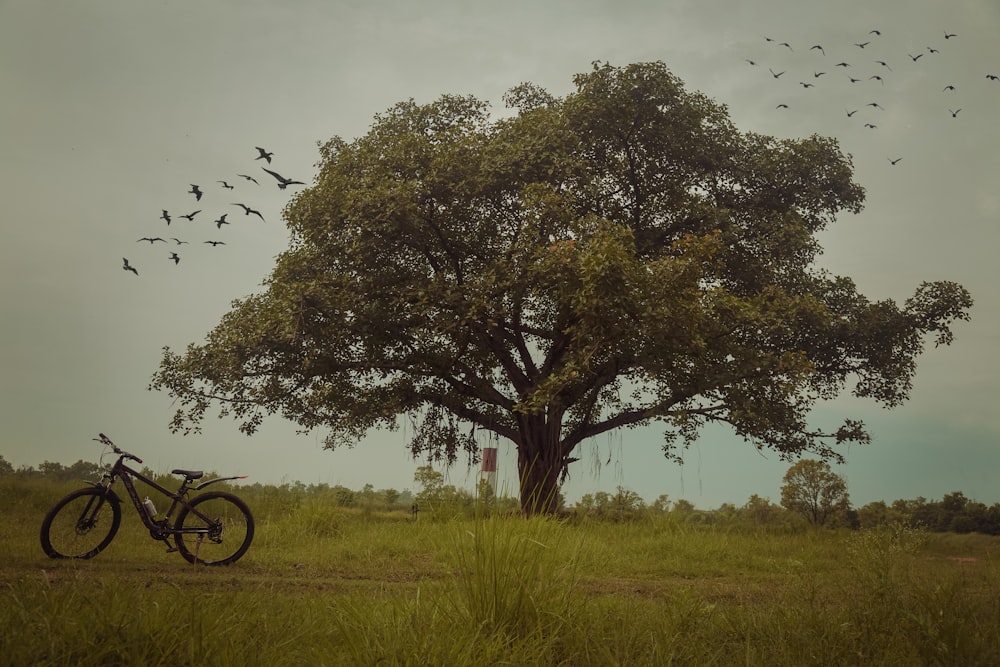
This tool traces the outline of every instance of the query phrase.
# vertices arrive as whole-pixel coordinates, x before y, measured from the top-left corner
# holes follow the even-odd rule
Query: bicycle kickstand
[[[197,536],[195,548],[194,558],[193,565],[199,562],[198,560],[200,551],[200,547],[202,543],[204,538],[204,534],[200,533]]]

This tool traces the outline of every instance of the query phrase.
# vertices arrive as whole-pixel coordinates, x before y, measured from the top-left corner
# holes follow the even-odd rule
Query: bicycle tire
[[[251,511],[244,501],[230,493],[218,491],[203,493],[192,499],[187,507],[183,505],[177,517],[174,529],[180,531],[209,528],[209,533],[178,532],[174,537],[177,548],[183,557],[190,563],[214,566],[231,564],[243,556],[250,547],[254,534],[254,521]],[[190,510],[195,509],[211,518],[212,523],[208,524]]]
[[[60,500],[46,515],[41,525],[40,538],[42,549],[51,559],[63,558],[88,559],[94,557],[109,545],[120,527],[122,512],[119,498],[112,492],[100,487],[89,487],[72,492]]]

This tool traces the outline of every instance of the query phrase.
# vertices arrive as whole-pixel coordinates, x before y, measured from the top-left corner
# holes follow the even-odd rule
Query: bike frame
[[[164,539],[167,535],[188,534],[209,534],[209,528],[198,528],[176,529],[171,524],[171,517],[180,504],[185,509],[210,525],[211,519],[189,503],[187,496],[189,490],[200,490],[211,484],[224,481],[245,478],[241,476],[211,479],[194,487],[188,487],[189,478],[185,477],[178,491],[171,491],[124,463],[125,457],[120,455],[117,461],[105,475],[105,480],[96,484],[117,497],[112,488],[115,481],[120,478],[141,520],[154,536],[159,535],[158,539]],[[162,520],[155,521],[149,515],[139,497],[133,478],[137,478],[169,498],[171,503]]]

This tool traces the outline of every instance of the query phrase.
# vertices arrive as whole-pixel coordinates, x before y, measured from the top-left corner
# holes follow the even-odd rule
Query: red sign
[[[482,462],[482,472],[496,473],[497,467],[497,448],[488,447],[483,449]]]

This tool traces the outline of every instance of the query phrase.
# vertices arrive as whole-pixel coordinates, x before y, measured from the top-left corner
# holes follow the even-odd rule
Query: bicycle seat
[[[179,469],[175,469],[171,471],[173,475],[174,474],[184,475],[188,479],[186,480],[192,481],[200,479],[204,475],[204,471],[199,471]]]

